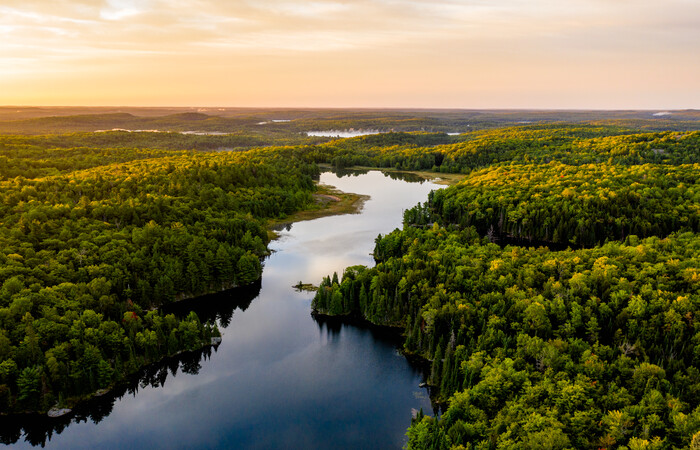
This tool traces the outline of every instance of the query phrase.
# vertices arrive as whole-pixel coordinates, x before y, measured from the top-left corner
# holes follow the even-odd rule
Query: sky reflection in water
[[[270,246],[275,252],[266,260],[260,293],[249,305],[244,292],[233,291],[202,302],[200,316],[218,318],[222,324],[223,343],[208,359],[202,360],[197,374],[165,372],[165,364],[162,369],[163,386],[153,387],[144,382],[136,395],[126,395],[115,401],[111,413],[96,424],[89,420],[68,425],[60,434],[54,433],[45,445],[58,448],[335,448],[401,448],[413,408],[431,410],[426,390],[418,387],[423,375],[396,351],[396,338],[367,328],[315,321],[309,313],[313,293],[294,291],[291,286],[300,281],[318,284],[323,276],[356,264],[373,265],[371,254],[377,234],[386,233],[401,225],[402,210],[426,199],[429,191],[440,187],[431,183],[409,183],[392,179],[375,170],[363,175],[339,177],[331,173],[322,174],[321,181],[342,190],[372,196],[360,214],[329,217],[295,224]],[[21,437],[17,446],[29,447]]]

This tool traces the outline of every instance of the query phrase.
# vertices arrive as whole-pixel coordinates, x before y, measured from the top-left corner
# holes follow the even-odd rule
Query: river
[[[360,214],[333,216],[295,223],[270,244],[273,253],[265,262],[261,284],[191,301],[179,308],[194,307],[202,318],[216,318],[224,338],[218,349],[189,354],[150,367],[142,373],[140,379],[75,410],[72,416],[55,419],[39,416],[12,422],[2,417],[1,441],[20,447],[43,445],[53,448],[302,448],[401,448],[405,441],[405,433],[414,410],[432,411],[427,390],[418,386],[425,379],[421,369],[409,363],[397,350],[397,334],[383,330],[315,319],[309,314],[313,292],[298,292],[291,287],[299,282],[318,284],[323,276],[356,264],[373,265],[371,254],[376,236],[401,226],[402,211],[427,198],[428,191],[442,187],[430,182],[408,182],[374,171],[340,177],[332,173],[322,173],[321,182],[342,190],[370,196]]]

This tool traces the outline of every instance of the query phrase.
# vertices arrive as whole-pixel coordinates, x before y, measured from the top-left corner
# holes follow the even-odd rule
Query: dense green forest
[[[433,192],[426,203],[406,211],[403,218],[410,225],[424,225],[435,222],[463,227],[475,226],[482,235],[488,234],[494,239],[509,238],[588,246],[601,244],[610,239],[624,239],[627,235],[650,236],[665,236],[672,232],[681,230],[700,231],[700,164],[669,165],[649,164],[628,166],[604,164],[586,164],[575,166],[553,162],[548,164],[500,166],[473,172],[458,186]]]
[[[329,163],[337,167],[365,166],[406,170],[426,170],[449,173],[469,173],[473,170],[499,165],[528,164],[540,164],[554,161],[569,165],[576,165],[600,163],[624,165],[634,165],[647,163],[671,165],[696,163],[700,158],[700,131],[680,132],[674,131],[643,133],[629,129],[612,126],[573,125],[531,125],[518,127],[479,131],[453,136],[442,133],[385,133],[338,140],[316,145],[290,146],[279,150],[290,156],[308,161]]]
[[[631,445],[630,439],[662,440],[668,446],[684,447],[700,428],[700,351],[700,326],[695,316],[699,307],[700,238],[692,233],[642,240],[630,235],[625,242],[612,242],[590,249],[560,251],[491,244],[472,229],[451,231],[435,226],[430,229],[407,228],[378,239],[375,252],[376,268],[352,267],[346,270],[341,280],[325,278],[313,303],[314,310],[334,314],[356,314],[380,324],[406,327],[405,350],[432,360],[430,383],[439,388],[439,397],[450,405],[438,423],[427,417],[416,423],[409,432],[411,448],[443,448],[461,444],[479,447],[520,445],[526,448],[539,440],[551,441],[553,448]]]
[[[24,151],[6,147],[1,150],[5,158],[0,173],[0,240],[3,250],[0,256],[0,412],[45,411],[56,403],[63,405],[122,379],[149,362],[210,343],[217,330],[193,314],[183,318],[160,314],[156,308],[170,302],[253,282],[259,279],[268,240],[265,219],[281,217],[310,205],[316,167],[301,162],[240,152],[211,153],[146,150],[31,149]]]
[[[404,212],[404,228],[377,238],[374,253],[376,267],[354,266],[323,280],[311,306],[316,314],[357,316],[376,324],[405,328],[405,351],[431,361],[429,380],[435,399],[447,408],[439,419],[419,414],[408,431],[408,448],[684,448],[700,442],[700,323],[696,317],[700,302],[700,237],[698,233],[700,133],[637,133],[605,127],[526,127],[471,133],[460,143],[435,145],[422,151],[435,157],[434,170],[460,171],[469,175],[457,185],[430,194],[428,201]],[[391,156],[397,166],[421,165],[419,149],[406,146],[353,156],[381,166]],[[512,242],[536,242],[547,246],[505,245]]]
[[[179,132],[163,132],[112,130],[97,133],[91,132],[79,132],[59,134],[35,135],[0,135],[0,148],[10,148],[21,152],[39,149],[47,150],[58,149],[72,149],[86,151],[97,149],[117,150],[126,149],[152,150],[156,149],[167,150],[241,151],[256,147],[275,145],[295,145],[321,143],[330,139],[321,137],[309,137],[300,134],[262,133],[238,132],[211,135],[207,134],[187,134]]]
[[[312,304],[316,314],[355,315],[377,324],[405,328],[405,351],[430,361],[432,393],[447,409],[439,419],[420,414],[409,430],[409,448],[478,448],[543,446],[547,448],[626,446],[630,448],[684,447],[700,429],[700,324],[696,319],[700,275],[699,200],[700,132],[684,125],[672,131],[643,132],[616,124],[536,124],[495,129],[486,123],[458,136],[446,134],[452,115],[435,119],[432,132],[391,132],[349,139],[306,138],[296,133],[325,122],[321,129],[368,125],[378,113],[358,113],[355,122],[341,115],[312,118],[310,112],[291,117],[292,124],[255,122],[271,116],[251,115],[226,119],[195,115],[153,119],[149,123],[184,130],[183,120],[211,130],[232,126],[267,127],[272,131],[217,135],[123,132],[0,136],[0,385],[0,413],[46,410],[55,404],[65,405],[128,377],[150,362],[210,343],[217,327],[195,315],[162,314],[159,306],[259,280],[268,242],[267,223],[312,207],[318,164],[418,170],[466,175],[460,184],[432,193],[426,202],[404,212],[404,228],[376,239],[375,268],[351,267],[342,275],[325,278]],[[71,117],[44,121],[46,131],[80,131],[93,119]],[[388,129],[405,119],[406,129],[422,129],[434,119],[426,115],[412,122],[409,115],[394,115],[379,124]],[[135,127],[148,122],[126,114],[116,118]],[[508,124],[515,120],[495,115],[481,119]],[[550,248],[505,245],[514,242],[545,244]],[[115,118],[93,118],[102,125]]]

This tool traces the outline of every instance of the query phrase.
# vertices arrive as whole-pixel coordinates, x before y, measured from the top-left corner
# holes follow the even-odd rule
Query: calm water
[[[398,353],[395,334],[335,322],[317,321],[309,313],[313,293],[297,292],[291,287],[299,281],[318,284],[323,276],[356,264],[373,265],[371,254],[376,236],[400,226],[402,211],[425,199],[429,191],[440,187],[431,183],[408,183],[373,171],[365,174],[340,177],[324,172],[320,180],[344,191],[371,195],[361,214],[338,216],[296,223],[270,245],[274,252],[266,262],[261,285],[196,300],[201,318],[216,318],[220,323],[224,341],[216,350],[190,354],[147,369],[138,380],[76,411],[74,416],[51,420],[42,416],[17,424],[0,417],[2,441],[24,447],[39,445],[62,448],[348,448],[400,448],[404,442],[413,409],[431,410],[427,391],[417,386],[424,380],[421,371]]]
[[[348,138],[376,134],[380,134],[383,132],[376,130],[326,130],[322,131],[310,131],[306,132],[307,136],[327,137]]]
[[[326,130],[322,131],[310,131],[306,132],[307,136],[326,137],[349,138],[377,134],[387,133],[387,132],[375,130]],[[464,132],[448,132],[447,135],[454,136],[462,134]]]

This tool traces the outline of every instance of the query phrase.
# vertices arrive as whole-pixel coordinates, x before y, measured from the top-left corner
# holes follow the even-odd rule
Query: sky
[[[292,107],[492,108],[599,109],[675,109],[700,108],[700,0],[313,0],[0,0],[0,105]]]

